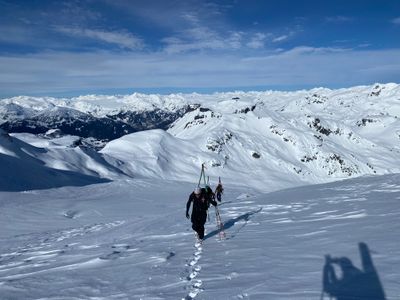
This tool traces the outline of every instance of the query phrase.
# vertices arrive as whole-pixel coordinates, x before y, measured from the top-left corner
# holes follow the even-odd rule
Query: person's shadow
[[[254,211],[248,212],[237,217],[229,220],[223,223],[223,229],[226,230],[230,228],[235,225],[235,223],[239,222],[244,220],[246,222],[238,231],[248,222],[251,216],[255,214],[260,212],[263,209],[261,208],[260,208],[256,211]],[[213,236],[217,235],[220,231],[221,230],[217,229],[205,235],[204,240],[205,240]],[[236,234],[232,234],[232,236],[230,237],[232,237]]]
[[[363,243],[359,243],[359,248],[362,264],[362,270],[358,269],[352,264],[351,260],[346,257],[337,258],[333,258],[326,254],[326,261],[323,270],[323,292],[321,296],[321,300],[326,292],[330,297],[334,297],[338,300],[385,300],[385,295],[377,272],[373,264],[372,258],[369,250],[367,244]],[[340,277],[336,275],[334,265],[338,266],[341,272],[341,276]]]

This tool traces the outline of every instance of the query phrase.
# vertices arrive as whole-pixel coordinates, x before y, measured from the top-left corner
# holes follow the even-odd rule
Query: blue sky
[[[400,1],[353,0],[343,1],[310,0],[306,1],[270,0],[232,0],[228,1],[172,0],[96,0],[48,1],[42,0],[20,1],[0,0],[0,97],[19,95],[46,95],[67,96],[92,93],[171,92],[206,92],[236,90],[261,90],[270,89],[289,90],[321,86],[335,88],[384,82],[398,82],[400,77]]]

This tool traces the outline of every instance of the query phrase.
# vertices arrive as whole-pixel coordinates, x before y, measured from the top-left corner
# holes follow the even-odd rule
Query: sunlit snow
[[[344,257],[350,260],[360,273],[371,274],[364,282],[365,289],[381,286],[387,299],[394,300],[400,297],[399,249],[400,217],[400,122],[400,87],[393,84],[337,90],[318,89],[294,92],[237,92],[208,95],[175,95],[85,96],[69,99],[19,97],[1,100],[19,107],[0,106],[0,112],[12,108],[15,114],[49,109],[62,114],[60,107],[71,107],[81,114],[95,110],[100,115],[119,109],[145,109],[164,106],[174,110],[186,103],[198,103],[202,105],[174,122],[167,131],[157,129],[133,133],[111,141],[100,151],[75,145],[77,136],[41,136],[25,133],[0,134],[0,299],[252,299],[291,300],[329,299],[322,286],[325,255],[329,255],[340,279],[341,273],[335,262]],[[226,237],[221,239],[217,228],[214,208],[210,207],[204,243],[198,246],[185,212],[186,200],[198,183],[202,162],[213,188],[221,177],[225,190],[219,208]],[[347,294],[361,300],[362,288],[355,282],[349,282]],[[362,249],[369,249],[375,271],[366,270]]]

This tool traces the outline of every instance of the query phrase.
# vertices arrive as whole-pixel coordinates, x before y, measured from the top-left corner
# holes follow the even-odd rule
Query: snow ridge
[[[104,134],[105,140],[85,143],[81,141],[67,145],[65,152],[60,147],[42,151],[40,155],[31,155],[50,167],[112,179],[120,176],[160,178],[164,179],[196,182],[201,164],[205,162],[208,175],[214,180],[220,176],[227,182],[231,182],[265,191],[276,190],[290,186],[324,182],[366,175],[400,173],[400,120],[400,86],[396,84],[377,84],[346,89],[333,90],[319,88],[294,92],[246,92],[218,93],[210,95],[182,94],[168,96],[135,94],[127,96],[83,96],[71,99],[16,97],[0,101],[1,111],[11,108],[17,123],[24,124],[23,128],[48,130],[47,118],[53,126],[75,136],[85,136]],[[112,140],[99,152],[78,149],[93,144],[103,146],[111,136],[116,137],[122,137]],[[35,139],[25,133],[13,135],[28,142]],[[1,125],[11,130],[13,125],[7,121]],[[25,108],[30,116],[30,120],[25,118]],[[46,143],[53,143],[47,136]]]
[[[399,164],[400,152],[399,142],[400,136],[400,90],[397,85],[388,84],[342,90],[317,89],[288,93],[237,93],[233,98],[231,94],[216,94],[212,101],[205,96],[200,107],[187,113],[173,123],[166,132],[155,130],[131,134],[107,144],[101,153],[116,157],[127,164],[127,168],[137,174],[177,180],[189,179],[195,182],[199,165],[206,163],[208,174],[213,178],[221,176],[226,180],[264,190],[280,189],[294,184],[317,183],[366,175],[395,173],[400,172]]]

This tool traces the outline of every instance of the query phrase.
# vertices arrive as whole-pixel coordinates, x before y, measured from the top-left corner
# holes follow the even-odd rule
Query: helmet
[[[194,191],[194,194],[198,195],[201,194],[201,188],[200,187],[196,187]]]

